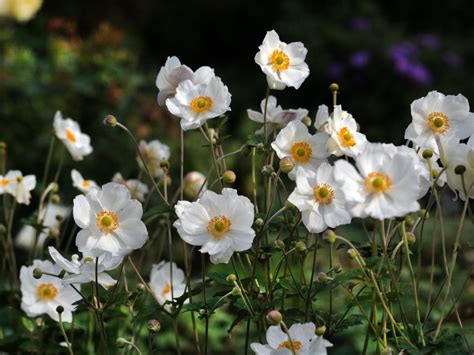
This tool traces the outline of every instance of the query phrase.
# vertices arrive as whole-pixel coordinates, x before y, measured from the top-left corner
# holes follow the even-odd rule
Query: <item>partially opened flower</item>
[[[285,128],[280,131],[275,140],[271,145],[280,159],[287,157],[292,157],[296,168],[289,174],[290,178],[294,179],[296,173],[300,170],[314,170],[323,162],[325,162],[328,155],[326,147],[328,136],[326,133],[317,133],[315,136],[310,134],[306,125],[299,121],[291,121]]]
[[[160,165],[162,160],[168,160],[170,157],[170,150],[168,146],[156,139],[148,142],[141,140],[139,144],[139,149],[142,156],[152,176],[156,177],[160,177],[163,175],[163,171]],[[142,160],[137,156],[137,161],[140,167],[144,168]]]
[[[17,203],[29,205],[31,198],[31,192],[36,186],[36,177],[33,175],[22,176],[24,175],[18,170],[10,170],[4,177],[0,175],[0,194],[8,193],[15,197]]]
[[[184,195],[189,199],[193,200],[201,196],[207,189],[207,181],[206,177],[201,172],[193,171],[186,174],[184,178]]]
[[[183,130],[188,130],[195,129],[203,125],[208,120],[223,115],[225,112],[230,111],[231,95],[226,87],[218,77],[213,77],[207,84],[198,84],[194,83],[190,80],[186,80],[180,83],[176,91],[176,95],[172,98],[166,99],[166,104],[169,111],[176,116],[181,118],[180,123]]]
[[[279,104],[277,107],[277,101],[275,97],[270,95],[268,98],[268,102],[266,105],[266,99],[261,100],[261,113],[250,109],[246,110],[249,117],[253,121],[264,124],[265,111],[266,113],[266,123],[267,127],[266,131],[268,135],[277,130],[283,128],[290,122],[295,120],[300,121],[308,115],[308,110],[300,108],[283,110]],[[254,133],[258,134],[264,134],[265,129],[262,127]]]
[[[81,229],[76,238],[76,246],[85,255],[93,257],[99,256],[105,252],[109,252],[114,256],[124,256],[143,246],[148,239],[148,233],[145,225],[141,220],[143,212],[141,203],[131,198],[128,188],[123,185],[111,182],[102,186],[102,188],[93,190],[86,195],[79,195],[74,199],[73,214],[75,222]]]
[[[55,115],[53,124],[56,136],[64,144],[75,161],[81,161],[86,156],[92,153],[93,149],[90,143],[90,137],[82,132],[77,122],[69,118],[63,119],[61,112],[57,111]]]
[[[407,128],[405,132],[405,138],[410,140],[419,146],[432,149],[438,152],[435,136],[449,136],[453,135],[460,139],[464,139],[470,137],[474,132],[474,114],[470,113],[469,102],[463,95],[445,95],[436,91],[430,91],[426,97],[415,100],[411,105],[412,122]]]
[[[345,195],[340,183],[335,180],[334,175],[334,168],[327,163],[322,163],[316,171],[301,171],[296,174],[296,188],[289,197],[288,201],[295,205],[302,214],[302,220],[307,229],[313,233],[320,233],[329,227],[334,228],[340,225],[347,224],[351,222],[351,216],[346,205]]]
[[[141,202],[145,201],[145,196],[148,192],[149,191],[148,186],[137,179],[131,179],[125,180],[121,174],[122,173],[117,173],[112,177],[112,182],[113,182],[125,185],[129,190],[133,199],[136,199]]]
[[[73,169],[72,171],[71,169],[71,177],[73,184],[73,186],[83,193],[86,194],[93,189],[99,188],[95,181],[91,180],[85,180],[83,177],[77,170]]]
[[[179,201],[175,207],[178,218],[174,224],[181,238],[190,245],[201,246],[200,253],[209,253],[211,263],[228,263],[234,251],[245,251],[251,247],[255,234],[252,225],[254,221],[254,207],[248,198],[238,195],[236,190],[229,188],[224,188],[221,195],[208,190],[204,193],[200,199],[195,202]]]
[[[283,331],[279,325],[268,327],[266,334],[267,344],[252,343],[250,346],[253,351],[258,355],[271,355],[275,354],[284,355],[289,355],[293,354],[300,355],[309,355],[309,351],[311,339],[315,336],[316,326],[312,323],[306,323],[302,324],[298,323],[292,325],[288,330],[290,337]]]
[[[309,74],[309,69],[305,61],[307,50],[301,42],[295,42],[288,44],[279,40],[279,35],[273,30],[267,33],[259,50],[255,57],[255,61],[266,75],[268,84],[271,89],[281,90],[288,86],[298,89]]]
[[[369,216],[381,220],[387,218],[403,216],[419,209],[418,198],[421,190],[418,172],[416,168],[419,163],[416,156],[391,144],[372,143],[367,145],[363,153],[355,158],[358,171],[348,162],[341,159],[335,162],[335,178],[342,186],[347,200],[351,205],[351,214],[356,217],[365,217]]]
[[[215,76],[214,69],[207,66],[201,67],[194,72],[187,66],[182,64],[176,56],[168,57],[164,66],[159,71],[156,81],[156,85],[159,90],[158,99],[159,106],[164,106],[166,99],[174,96],[177,88],[180,83],[185,80],[190,80],[196,84],[207,84],[211,78]]]
[[[150,287],[154,294],[158,302],[162,305],[166,302],[180,297],[184,294],[186,287],[185,274],[174,262],[172,263],[163,261],[158,264],[153,264],[150,279]],[[170,310],[170,306],[168,305],[164,307]]]
[[[119,256],[113,256],[109,253],[102,254],[98,257],[88,257],[84,256],[80,260],[78,255],[73,255],[71,260],[64,258],[54,247],[50,246],[48,249],[50,255],[53,260],[66,274],[62,280],[65,284],[79,284],[92,282],[96,282],[96,270],[97,272],[97,281],[103,288],[108,289],[114,286],[117,282],[112,277],[105,272],[117,268],[122,263],[123,258]],[[98,259],[97,268],[96,266],[97,258]]]
[[[74,312],[77,306],[73,304],[82,298],[71,286],[63,284],[61,279],[56,277],[43,274],[48,273],[57,275],[61,272],[61,268],[47,260],[43,261],[39,260],[34,260],[32,266],[22,266],[20,272],[21,290],[22,294],[21,309],[30,317],[35,317],[44,314],[48,314],[54,321],[59,321],[59,317],[56,308],[61,305],[64,309],[62,316],[62,322],[72,322],[72,312]],[[33,278],[33,270],[37,268],[44,272],[40,279]],[[75,287],[80,289],[79,284]]]

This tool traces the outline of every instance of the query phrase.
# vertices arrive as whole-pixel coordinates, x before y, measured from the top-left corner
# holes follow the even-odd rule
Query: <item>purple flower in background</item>
[[[422,64],[413,64],[409,66],[407,75],[414,81],[418,84],[421,85],[427,85],[431,83],[432,77],[430,71]]]
[[[400,58],[407,58],[405,59],[413,58],[417,53],[417,48],[413,43],[406,41],[404,42],[397,43],[390,48],[390,55],[392,59],[396,60]]]
[[[459,55],[452,51],[448,51],[443,54],[443,59],[445,63],[449,66],[453,68],[458,68],[462,67],[463,63],[463,60]]]
[[[398,73],[402,74],[406,74],[409,72],[409,68],[411,64],[409,60],[405,57],[401,56],[399,57],[394,59],[395,65],[395,69]]]
[[[353,30],[361,32],[369,30],[371,26],[370,20],[365,17],[361,16],[356,16],[358,17],[355,17],[350,20],[349,27]]]
[[[339,62],[336,62],[329,64],[327,68],[327,76],[332,79],[336,79],[340,78],[343,74],[345,70],[345,66],[341,63]]]
[[[362,68],[367,66],[370,62],[371,58],[370,54],[366,51],[360,50],[362,51],[357,51],[353,53],[350,57],[349,61],[352,66],[356,68]]]
[[[432,34],[428,33],[423,33],[418,36],[418,41],[422,46],[433,50],[438,49],[441,45],[441,40],[436,36]]]

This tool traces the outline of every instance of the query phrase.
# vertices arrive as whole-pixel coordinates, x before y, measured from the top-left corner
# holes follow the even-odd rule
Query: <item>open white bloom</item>
[[[154,294],[158,302],[162,305],[168,301],[172,301],[174,296],[175,299],[181,297],[184,293],[186,289],[185,274],[174,262],[172,263],[162,261],[158,264],[153,264],[150,279],[150,287]],[[169,310],[171,309],[170,305],[164,306]]]
[[[71,169],[71,177],[73,184],[73,186],[83,193],[86,194],[93,189],[99,188],[95,181],[91,180],[85,180],[83,177],[77,170],[73,169],[72,171]]]
[[[69,118],[63,119],[61,112],[56,111],[53,124],[56,136],[64,144],[75,161],[81,161],[86,156],[92,153],[93,149],[90,143],[90,137],[82,132],[77,122]]]
[[[286,333],[281,328],[279,325],[269,327],[266,333],[267,344],[252,343],[250,346],[253,351],[258,355],[292,355],[292,345],[295,355],[309,355],[310,342],[314,337],[316,328],[313,323],[306,323],[302,324],[298,323],[293,325],[288,329],[291,339],[291,341]]]
[[[125,185],[129,190],[133,199],[136,199],[141,202],[145,201],[145,196],[149,191],[148,186],[137,179],[131,179],[125,180],[121,174],[121,173],[117,172],[112,178],[112,182],[113,182]]]
[[[327,348],[333,346],[333,344],[328,341],[321,336],[315,336],[311,341],[310,346],[308,351],[308,355],[326,355],[327,353]]]
[[[275,140],[271,145],[280,159],[287,157],[291,157],[295,165],[295,169],[289,173],[289,178],[294,179],[299,170],[314,170],[323,162],[325,162],[328,155],[326,147],[328,135],[321,132],[311,136],[306,125],[299,121],[291,121],[285,128],[280,131]]]
[[[372,143],[367,145],[363,153],[355,158],[358,171],[350,163],[341,159],[335,162],[335,180],[341,183],[347,200],[352,205],[351,214],[356,217],[365,217],[369,216],[381,220],[387,218],[398,217],[419,210],[418,198],[421,190],[417,168],[419,162],[416,156],[391,144]]]
[[[166,104],[169,111],[176,116],[181,118],[180,123],[184,131],[195,129],[203,125],[208,120],[223,115],[225,112],[230,111],[231,95],[228,90],[219,77],[212,77],[208,83],[204,83],[198,84],[194,83],[190,80],[186,80],[180,83],[176,90],[176,95],[172,98],[166,99]]]
[[[111,182],[103,185],[101,189],[93,190],[86,195],[79,195],[74,199],[73,214],[75,222],[81,229],[76,238],[76,246],[85,255],[93,257],[99,256],[105,252],[109,252],[114,256],[124,256],[143,246],[148,239],[148,233],[145,225],[141,220],[143,212],[141,203],[131,198],[128,188],[123,185]]]
[[[296,188],[289,197],[288,201],[295,205],[302,214],[302,220],[307,229],[313,233],[320,233],[329,227],[334,228],[340,225],[347,224],[351,222],[351,216],[346,205],[345,195],[340,183],[335,180],[334,175],[334,168],[327,163],[322,163],[316,171],[301,171],[296,174]]]
[[[211,263],[228,263],[234,251],[245,251],[251,247],[255,234],[252,225],[254,221],[254,206],[247,197],[239,196],[235,189],[224,188],[220,194],[207,190],[197,202],[179,201],[175,207],[178,218],[174,224],[181,238],[190,245],[201,246],[200,253],[209,253]]]
[[[300,121],[308,115],[308,110],[302,108],[283,110],[279,104],[277,107],[277,99],[273,96],[268,96],[268,102],[266,106],[266,117],[267,135],[270,134],[276,130],[283,128],[290,122],[296,120]],[[265,105],[266,99],[261,100],[261,113],[250,109],[246,110],[249,117],[253,121],[264,124]],[[255,132],[257,134],[264,134],[264,126]]]
[[[196,84],[207,84],[211,78],[215,76],[214,69],[207,66],[200,67],[194,73],[187,65],[182,65],[179,59],[175,56],[171,57],[168,57],[164,66],[159,71],[156,81],[156,85],[159,90],[158,99],[159,106],[164,106],[166,99],[174,96],[177,88],[180,83],[185,80],[190,80]]]
[[[64,284],[79,284],[91,282],[95,282],[96,278],[96,258],[92,257],[84,257],[80,260],[78,255],[73,255],[70,261],[63,257],[54,247],[50,246],[48,250],[51,257],[58,266],[67,273],[62,280]],[[117,268],[124,259],[121,257],[115,257],[108,253],[104,253],[98,257],[97,274],[98,283],[104,288],[108,289],[114,286],[117,282],[112,277],[105,272]]]
[[[405,138],[411,140],[417,145],[423,147],[430,148],[438,152],[435,136],[449,136],[453,135],[460,139],[466,139],[474,133],[474,114],[470,113],[469,102],[463,95],[445,95],[436,91],[430,91],[427,96],[413,101],[411,105],[412,122],[407,128],[405,132]]]
[[[359,155],[365,148],[367,140],[364,134],[359,133],[357,123],[350,113],[342,110],[342,106],[338,105],[334,106],[334,110],[331,116],[328,115],[328,109],[325,105],[321,105],[318,109],[315,124],[316,128],[330,135],[327,144],[328,153],[338,156],[346,155],[352,157]]]
[[[32,266],[22,266],[20,270],[20,276],[22,297],[21,308],[29,317],[35,317],[44,314],[48,314],[54,321],[59,321],[59,317],[56,308],[61,305],[64,309],[61,317],[63,322],[72,322],[72,312],[78,307],[73,304],[82,298],[71,286],[63,284],[60,278],[43,274],[38,280],[33,277],[33,269],[38,268],[44,272],[57,275],[61,272],[61,268],[57,265],[53,265],[50,261],[34,260]],[[79,285],[75,286],[80,289]]]
[[[41,7],[44,0],[0,0],[0,16],[8,16],[13,18],[19,22],[26,22],[32,19],[36,14]]]
[[[0,195],[4,193],[8,193],[15,197],[17,203],[29,205],[31,198],[31,192],[36,186],[36,177],[32,175],[23,176],[20,170],[10,170],[4,177],[0,175]]]
[[[186,174],[184,178],[184,195],[188,198],[193,200],[201,196],[207,189],[207,181],[206,176],[201,173],[196,171],[193,171]]]
[[[288,44],[284,42],[280,41],[279,37],[275,30],[267,32],[262,44],[259,47],[259,51],[255,57],[255,61],[266,75],[268,84],[271,89],[281,90],[288,86],[298,89],[309,74],[309,69],[305,61],[307,50],[301,42],[295,42]]]
[[[160,165],[162,160],[168,160],[170,157],[170,150],[168,146],[156,139],[147,143],[142,139],[139,144],[139,149],[142,156],[152,176],[156,177],[160,177],[163,175],[163,171]],[[139,165],[143,170],[144,167],[142,161],[138,156],[137,161]]]

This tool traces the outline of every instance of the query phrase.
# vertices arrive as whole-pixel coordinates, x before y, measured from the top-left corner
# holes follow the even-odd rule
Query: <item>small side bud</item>
[[[224,172],[222,176],[224,183],[229,184],[233,184],[236,180],[236,175],[232,170],[228,170]]]
[[[150,319],[147,324],[147,328],[150,333],[157,333],[160,331],[161,327],[161,325],[159,321],[155,319]]]
[[[115,343],[118,348],[124,348],[128,342],[122,337],[118,337],[120,338],[117,338]]]
[[[231,292],[233,296],[239,296],[240,294],[240,289],[238,287],[234,287]]]
[[[332,92],[339,91],[339,85],[336,83],[331,83],[329,86],[329,90]]]
[[[274,172],[274,170],[272,166],[270,165],[267,165],[263,166],[261,171],[262,173],[262,175],[267,176],[267,177],[272,175]]]
[[[428,219],[429,217],[429,213],[426,209],[422,209],[418,211],[418,214],[420,218],[423,218]]]
[[[312,123],[312,119],[308,116],[304,117],[301,121],[303,123],[308,127],[310,127]]]
[[[144,284],[140,283],[138,283],[136,287],[136,289],[137,293],[142,294],[146,289]]]
[[[294,164],[293,159],[290,157],[285,157],[280,160],[279,165],[280,171],[284,173],[288,173],[292,171],[293,170],[295,165]]]
[[[457,165],[454,170],[455,174],[459,175],[463,175],[465,172],[466,171],[466,167],[463,165]]]
[[[17,180],[18,183],[21,183],[23,180],[23,176],[17,176],[16,180]]]
[[[322,272],[321,272],[317,274],[317,281],[320,283],[324,283],[328,282],[328,277],[326,273]]]
[[[432,168],[431,173],[433,180],[435,180],[439,177],[440,173],[441,172],[437,169],[433,169]]]
[[[329,243],[333,244],[336,240],[336,234],[333,230],[329,229],[325,231],[323,235],[323,239],[327,241]]]
[[[170,176],[168,175],[166,175],[162,177],[159,182],[160,186],[164,186],[166,181],[166,186],[171,186],[172,182],[172,180]]]
[[[264,223],[263,219],[261,218],[257,218],[254,223],[256,225],[254,226],[261,227],[262,227]]]
[[[285,248],[285,244],[282,240],[278,239],[276,241],[275,239],[274,245],[275,249],[280,250],[284,250]]]
[[[387,347],[388,348],[384,348],[381,352],[381,355],[392,355],[394,354],[391,348]]]
[[[51,197],[51,202],[54,204],[59,204],[61,201],[61,199],[60,195],[56,194],[53,194]]]
[[[410,227],[414,225],[415,224],[415,220],[410,216],[406,216],[405,221],[406,225]]]
[[[60,305],[56,307],[56,311],[58,314],[62,314],[64,311],[64,307]]]
[[[112,115],[108,115],[104,118],[103,123],[105,124],[112,127],[116,126],[118,121],[116,117]]]
[[[281,313],[280,312],[276,310],[272,310],[266,315],[266,319],[269,324],[274,325],[278,325],[282,322],[283,318]]]
[[[433,155],[433,151],[430,149],[425,149],[422,153],[423,158],[426,159],[431,159]]]
[[[160,163],[160,167],[163,169],[169,170],[170,166],[170,164],[168,160],[161,160]]]
[[[333,268],[334,272],[339,273],[343,271],[341,270],[343,270],[341,265],[339,264],[335,264]]]
[[[33,271],[33,277],[36,279],[40,279],[42,277],[43,273],[41,269],[37,268],[36,267]]]
[[[318,326],[316,329],[315,334],[320,337],[324,335],[326,331],[326,327],[323,325],[322,326]]]
[[[358,253],[355,249],[351,248],[350,250],[349,248],[347,252],[350,257],[350,258],[355,259],[357,258],[358,254]]]
[[[416,242],[416,238],[415,234],[411,232],[407,232],[406,234],[408,243],[411,244],[415,244]]]
[[[295,244],[295,248],[297,252],[301,253],[305,253],[307,249],[306,245],[303,241],[299,241]]]
[[[226,281],[232,283],[236,281],[237,279],[236,275],[234,274],[230,274],[226,277]]]

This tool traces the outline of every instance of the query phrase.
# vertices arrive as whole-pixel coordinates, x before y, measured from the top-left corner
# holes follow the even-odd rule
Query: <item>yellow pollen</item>
[[[77,142],[76,141],[76,138],[74,134],[68,129],[66,129],[66,136],[69,141],[73,143]]]
[[[88,263],[93,262],[93,258],[91,257],[86,257],[83,259],[84,263]]]
[[[382,173],[374,172],[373,172],[369,174],[368,175],[364,182],[367,189],[372,192],[381,193],[388,191],[392,184],[390,178],[386,175]]]
[[[90,182],[85,180],[84,182],[83,180],[82,186],[87,188],[88,187],[90,186]]]
[[[295,339],[292,343],[288,340],[286,340],[284,341],[278,345],[278,349],[285,349],[292,350],[292,344],[293,346],[293,350],[297,350],[295,351],[301,350],[302,346],[301,342],[296,340],[295,342]]]
[[[193,99],[190,104],[191,109],[196,112],[203,112],[210,109],[213,105],[213,101],[210,97],[206,96],[200,96]]]
[[[113,212],[109,211],[103,211],[96,214],[96,226],[103,232],[101,233],[107,234],[112,232],[118,228],[119,222],[117,215]]]
[[[58,292],[56,288],[53,284],[49,283],[42,283],[44,284],[40,284],[37,288],[37,295],[40,300],[45,301],[52,300],[56,297]]]
[[[165,296],[169,293],[171,292],[171,284],[168,282],[167,282],[164,287],[161,293],[161,296]]]
[[[319,184],[313,187],[313,194],[315,201],[322,205],[326,205],[331,203],[334,197],[334,191],[332,187],[330,185],[326,184]]]
[[[271,56],[271,60],[272,66],[276,71],[282,71],[288,69],[288,68],[290,64],[290,60],[287,54],[284,52],[280,50],[276,49],[277,50],[274,50]]]
[[[303,142],[298,142],[293,145],[291,149],[291,152],[293,159],[303,164],[308,162],[312,155],[312,150],[310,146],[307,143]]]
[[[208,222],[208,228],[207,226],[208,231],[213,238],[218,240],[222,238],[229,231],[231,226],[231,222],[227,217],[223,216],[217,216],[213,218]]]
[[[348,127],[344,127],[338,132],[339,139],[342,145],[347,148],[355,146],[356,144],[353,134],[346,128]]]
[[[8,179],[4,179],[0,180],[0,185],[2,185],[4,187],[10,184],[12,180]]]
[[[431,112],[428,116],[428,124],[431,129],[434,133],[443,134],[449,130],[449,120],[447,116],[443,113],[441,112]]]

